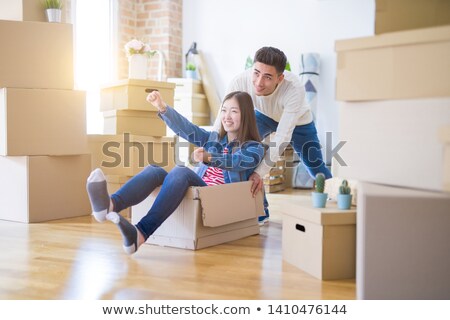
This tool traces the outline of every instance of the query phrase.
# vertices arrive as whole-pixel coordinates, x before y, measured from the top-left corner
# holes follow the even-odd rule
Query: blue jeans
[[[193,171],[187,167],[177,166],[168,173],[163,169],[157,166],[149,165],[138,174],[133,177],[116,192],[111,196],[114,206],[114,211],[119,212],[131,206],[138,204],[148,197],[158,186],[162,186],[160,191],[148,213],[135,225],[146,239],[155,232],[158,228],[177,208],[182,201],[187,191],[190,186],[206,186],[206,183]]]
[[[294,129],[291,140],[291,144],[311,176],[315,179],[316,174],[320,172],[324,174],[327,179],[332,177],[331,173],[324,163],[323,160],[320,143],[317,135],[317,131],[314,122],[309,123],[309,124],[297,126]],[[257,125],[260,136],[264,138],[277,130],[278,122],[256,110],[255,111]],[[266,198],[264,195],[264,206],[266,214],[268,216],[268,203]]]

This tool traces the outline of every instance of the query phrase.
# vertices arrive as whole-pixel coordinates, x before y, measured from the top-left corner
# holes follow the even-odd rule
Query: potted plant
[[[346,210],[350,209],[351,204],[352,200],[351,189],[348,185],[348,181],[347,180],[343,180],[341,185],[339,188],[339,192],[337,196],[337,200],[338,206],[339,209]]]
[[[191,79],[195,79],[197,78],[196,73],[196,67],[192,62],[188,62],[186,65],[186,77]]]
[[[62,0],[44,0],[44,1],[43,5],[46,11],[46,14],[48,22],[53,22],[60,23],[61,21],[61,17],[62,9],[63,5]]]
[[[328,197],[328,193],[324,193],[325,185],[325,175],[322,173],[318,173],[315,178],[315,192],[312,192],[312,199],[313,207],[320,208],[324,208],[326,204],[326,201]]]
[[[128,42],[124,46],[126,54],[128,58],[129,66],[129,79],[140,79],[144,80],[147,79],[148,59],[154,55],[158,51],[152,50],[150,46],[142,41],[137,39],[133,39]]]

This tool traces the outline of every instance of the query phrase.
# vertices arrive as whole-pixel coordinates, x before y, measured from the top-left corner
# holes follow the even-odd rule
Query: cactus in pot
[[[324,193],[325,185],[325,175],[322,173],[317,173],[315,179],[315,192],[312,192],[312,197],[313,207],[320,208],[324,208],[326,204],[326,202],[328,195],[327,193]]]
[[[350,209],[351,204],[352,200],[351,189],[348,185],[348,181],[344,179],[341,184],[339,188],[339,193],[337,197],[338,207],[339,209],[346,210]]]

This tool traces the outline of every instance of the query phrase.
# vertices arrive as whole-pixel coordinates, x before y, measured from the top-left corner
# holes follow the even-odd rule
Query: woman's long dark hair
[[[246,142],[250,140],[257,141],[261,141],[261,139],[257,128],[256,119],[253,102],[251,97],[248,93],[240,91],[236,91],[228,94],[224,99],[221,107],[223,107],[224,102],[230,99],[234,98],[237,100],[238,104],[241,114],[241,121],[236,140],[241,144]],[[227,133],[224,128],[221,121],[221,127],[219,133],[221,140]]]

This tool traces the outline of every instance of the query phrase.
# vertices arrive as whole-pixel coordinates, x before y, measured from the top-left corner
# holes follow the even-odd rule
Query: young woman
[[[246,181],[263,159],[264,155],[264,148],[260,141],[251,97],[245,92],[233,92],[227,95],[222,103],[220,115],[221,127],[219,132],[208,132],[193,124],[173,109],[165,104],[158,91],[154,91],[148,95],[147,100],[158,109],[160,118],[178,135],[199,147],[193,153],[192,157],[198,164],[194,171],[184,166],[177,166],[168,173],[162,168],[150,165],[145,168],[137,175],[132,178],[114,194],[109,196],[104,175],[100,169],[94,170],[87,180],[87,191],[90,199],[94,217],[100,222],[107,220],[114,222],[120,229],[123,239],[123,246],[126,253],[133,254],[177,208],[190,186],[204,186]],[[121,216],[118,212],[139,203],[149,196],[157,186],[162,186],[159,193],[148,213],[134,226]]]

